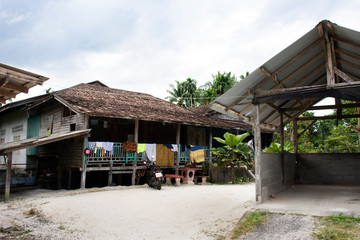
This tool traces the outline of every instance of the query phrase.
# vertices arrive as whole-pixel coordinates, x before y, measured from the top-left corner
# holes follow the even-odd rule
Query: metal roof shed
[[[269,60],[224,94],[211,103],[211,108],[224,114],[243,119],[253,125],[254,130],[256,150],[255,155],[256,187],[256,198],[260,203],[267,198],[273,189],[267,188],[266,184],[262,178],[264,168],[260,166],[261,155],[260,127],[283,132],[283,126],[290,122],[305,119],[299,117],[305,110],[328,109],[338,109],[337,118],[360,117],[360,115],[345,116],[341,114],[341,109],[349,107],[360,107],[359,103],[345,105],[341,103],[339,99],[343,99],[360,102],[360,33],[356,31],[339,26],[325,19],[299,39]],[[335,105],[320,107],[312,106],[327,97],[333,97],[337,99]],[[284,186],[284,154],[281,154],[282,183]],[[311,120],[325,119],[321,118],[314,118]]]

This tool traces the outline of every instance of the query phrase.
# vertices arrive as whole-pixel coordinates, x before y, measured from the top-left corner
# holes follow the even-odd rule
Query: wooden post
[[[7,155],[7,166],[6,175],[5,192],[5,201],[6,203],[9,199],[10,195],[11,177],[12,160],[12,152],[9,152]]]
[[[282,181],[283,185],[285,184],[285,170],[284,153],[284,129],[283,114],[284,113],[280,112],[280,132],[281,138],[280,136],[281,146],[281,151],[280,155],[281,161]]]
[[[212,175],[212,155],[211,151],[212,147],[213,133],[213,129],[212,126],[209,130],[209,152],[210,150],[209,155],[210,159],[209,160],[209,177],[213,176]]]
[[[262,195],[261,173],[261,138],[260,117],[260,105],[255,105],[253,106],[253,110],[254,120],[253,127],[255,142],[255,173],[256,193],[256,200],[259,204],[263,202]]]
[[[177,130],[176,139],[176,143],[178,148],[176,164],[175,173],[177,175],[179,175],[179,167],[181,152],[180,140],[181,130],[181,124],[177,124]]]
[[[67,189],[70,190],[71,188],[71,180],[72,172],[72,168],[69,168],[68,171],[68,184]]]
[[[113,162],[114,161],[110,160],[110,170],[108,176],[108,186],[111,186],[112,184],[112,179],[113,175],[112,170],[113,172]]]
[[[137,159],[137,151],[135,151],[135,158],[133,164],[131,185],[135,185],[136,183],[136,175]],[[139,124],[139,120],[135,120],[134,138],[134,141],[137,147],[138,141]]]
[[[297,154],[298,152],[298,139],[297,126],[297,122],[296,118],[293,122],[293,138],[294,150],[294,154]]]
[[[86,169],[87,167],[84,150],[85,150],[87,140],[87,136],[86,135],[83,139],[83,143],[82,160],[83,158],[81,177],[80,188],[83,189],[85,188],[86,184]],[[85,124],[85,129],[88,129],[89,127],[89,117],[86,113],[84,116]]]
[[[326,57],[328,58],[326,60],[327,64],[327,69],[326,67],[327,73],[327,85],[330,86],[334,86],[335,84],[334,66],[333,61],[333,56],[331,44],[328,34],[325,34],[326,47],[327,53]]]

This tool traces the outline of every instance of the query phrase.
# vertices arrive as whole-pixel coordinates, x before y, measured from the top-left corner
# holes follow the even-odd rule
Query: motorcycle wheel
[[[155,187],[159,190],[161,190],[161,181],[157,181],[157,187]]]

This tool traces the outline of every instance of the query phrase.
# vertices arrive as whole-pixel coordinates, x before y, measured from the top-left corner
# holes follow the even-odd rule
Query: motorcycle
[[[154,162],[146,162],[146,183],[147,183],[149,187],[155,188],[159,190],[161,189],[161,183],[163,179],[163,175],[161,170],[160,167],[155,165]]]

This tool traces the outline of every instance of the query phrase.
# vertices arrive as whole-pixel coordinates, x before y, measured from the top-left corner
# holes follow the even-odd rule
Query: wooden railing
[[[90,150],[90,154],[84,157],[86,163],[110,161],[118,163],[123,163],[127,164],[130,163],[132,164],[135,160],[135,152],[128,152],[124,151],[122,147],[122,143],[118,142],[114,142],[111,151],[107,151],[103,148],[94,148],[90,149],[88,144],[86,147]],[[190,158],[191,150],[186,146],[181,146],[180,159],[179,164],[185,164],[190,162]],[[137,153],[136,161],[139,163],[143,163],[144,159],[144,153]],[[210,157],[209,147],[204,147],[205,153],[205,162],[209,161]],[[178,154],[174,151],[174,162],[176,162]]]

